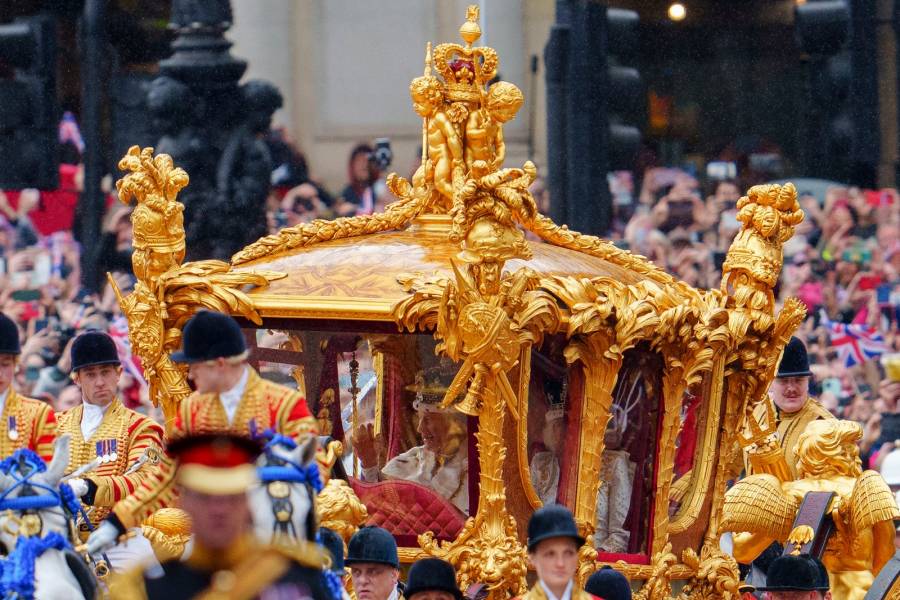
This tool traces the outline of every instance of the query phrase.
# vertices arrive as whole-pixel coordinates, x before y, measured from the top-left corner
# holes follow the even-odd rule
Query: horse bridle
[[[270,501],[273,518],[273,537],[286,536],[298,539],[298,533],[293,523],[294,507],[291,497],[291,483],[300,483],[304,485],[311,501],[311,506],[306,519],[306,540],[314,540],[317,528],[315,510],[315,496],[322,488],[321,478],[316,464],[305,465],[298,464],[274,452],[275,446],[281,445],[292,451],[297,447],[296,442],[290,438],[275,433],[265,446],[264,452],[269,461],[275,464],[258,467],[257,471],[260,482],[264,485]]]

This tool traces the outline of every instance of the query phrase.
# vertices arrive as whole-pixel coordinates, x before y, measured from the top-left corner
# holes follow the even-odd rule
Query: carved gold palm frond
[[[204,308],[230,314],[239,314],[257,324],[262,324],[261,317],[255,309],[252,300],[242,289],[249,286],[264,288],[272,281],[286,277],[285,273],[266,271],[232,272],[228,263],[214,260],[208,260],[190,263],[167,272],[159,278],[159,292],[163,297],[168,307],[168,320],[177,326],[181,324],[200,308]]]
[[[553,222],[550,218],[537,213],[533,219],[522,221],[522,226],[545,241],[554,245],[597,257],[635,272],[659,284],[677,286],[683,290],[685,294],[691,294],[691,288],[678,280],[643,257],[621,249],[609,242],[598,237],[579,233],[571,230],[566,225],[560,226]]]
[[[523,342],[536,346],[540,345],[543,335],[558,331],[562,318],[562,313],[554,296],[544,290],[533,290],[525,294],[522,299],[522,307],[516,315],[516,321],[523,335],[520,336]]]
[[[849,520],[853,533],[858,534],[878,523],[900,518],[900,511],[897,506],[895,497],[881,475],[877,471],[866,470],[857,481],[850,498]]]
[[[424,197],[410,195],[388,205],[383,213],[350,217],[343,217],[332,220],[319,219],[285,228],[275,234],[266,236],[242,249],[232,257],[231,264],[235,266],[265,257],[279,254],[298,248],[333,240],[344,239],[403,228],[423,210],[426,201]]]
[[[759,533],[783,541],[789,535],[793,521],[799,508],[799,501],[785,494],[778,479],[771,475],[762,474],[749,476],[738,482],[725,494],[722,519],[720,529],[725,531]]]
[[[625,293],[625,285],[610,279],[610,288],[602,289],[589,279],[577,279],[573,277],[552,276],[543,280],[543,286],[564,303],[569,309],[570,314],[567,333],[569,337],[577,333],[584,335],[609,328],[611,324],[615,306],[613,302],[612,295]]]
[[[459,311],[452,299],[448,278],[444,277],[423,278],[419,275],[407,274],[397,278],[405,291],[412,294],[396,304],[393,310],[394,319],[402,329],[410,332],[421,331],[437,328],[442,331],[446,331],[446,326],[437,326],[440,319],[447,326],[455,323]]]

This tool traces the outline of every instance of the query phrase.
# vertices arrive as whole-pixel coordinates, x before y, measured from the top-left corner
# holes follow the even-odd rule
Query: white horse
[[[266,446],[257,463],[260,483],[248,492],[255,533],[260,542],[267,544],[293,545],[308,541],[315,541],[317,529],[315,506],[315,496],[321,488],[321,482],[315,457],[318,440],[314,437],[299,445],[288,438],[276,435]]]
[[[68,487],[60,483],[69,460],[69,436],[60,436],[56,441],[52,460],[48,468],[35,453],[21,449],[0,464],[0,542],[5,548],[6,557],[0,558],[0,596],[8,597],[13,596],[43,600],[93,598],[96,593],[97,582],[92,571],[83,558],[74,552],[71,546],[79,541],[73,538],[74,529],[68,525],[73,516],[65,507],[81,506]]]

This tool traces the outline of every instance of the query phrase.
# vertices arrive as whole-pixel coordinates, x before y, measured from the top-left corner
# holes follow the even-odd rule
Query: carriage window
[[[597,496],[594,544],[601,553],[647,553],[650,517],[653,508],[651,500],[654,487],[654,467],[661,389],[659,380],[661,365],[656,355],[642,350],[631,350],[626,352],[614,391],[610,418],[604,434],[605,446],[600,473],[601,483]]]
[[[680,508],[690,487],[693,474],[694,462],[702,426],[700,411],[703,395],[708,392],[708,385],[702,384],[694,390],[686,390],[683,396],[680,417],[679,432],[676,438],[676,446],[672,482],[669,493],[669,516],[674,516]]]
[[[567,420],[566,409],[569,403],[567,366],[563,354],[565,339],[561,336],[553,336],[544,341],[540,348],[532,350],[528,402],[528,445],[529,469],[534,490],[543,504],[566,502],[565,494],[560,493],[559,485],[563,464],[562,458],[565,451],[564,442],[566,438]]]
[[[368,510],[371,522],[391,530],[403,545],[403,536],[414,536],[425,530],[433,530],[439,539],[452,539],[459,532],[470,510],[469,441],[469,418],[455,409],[442,407],[443,398],[459,367],[435,354],[436,343],[431,335],[406,334],[334,333],[315,331],[279,331],[257,330],[251,356],[265,377],[305,390],[310,407],[318,422],[320,432],[342,442],[345,451],[336,474],[345,476]]]

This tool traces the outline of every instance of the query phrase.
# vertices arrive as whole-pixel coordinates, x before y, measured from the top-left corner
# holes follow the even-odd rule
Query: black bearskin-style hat
[[[12,320],[4,314],[0,312],[0,354],[10,354],[17,355],[21,353],[20,339],[18,327]]]
[[[348,546],[348,551],[345,561],[346,566],[356,563],[372,563],[385,564],[399,569],[399,561],[396,543],[392,535],[385,529],[375,526],[367,526],[359,529],[350,540]]]
[[[792,337],[784,349],[784,352],[778,367],[776,377],[780,378],[787,377],[792,377],[811,376],[809,361],[806,346],[798,337]]]
[[[424,558],[414,563],[410,569],[403,597],[412,600],[415,593],[431,591],[437,591],[450,593],[458,600],[462,600],[462,594],[457,586],[455,570],[451,564],[441,559],[435,558]]]
[[[802,554],[798,556],[786,555],[782,556],[773,561],[768,571],[766,585],[762,587],[757,587],[755,591],[829,591],[830,587],[828,574],[821,561],[807,554]]]
[[[332,558],[331,571],[342,577],[345,575],[344,552],[344,543],[340,536],[334,531],[325,527],[319,527],[318,532],[321,545],[328,551]]]
[[[528,551],[532,552],[541,541],[551,538],[562,537],[567,537],[576,541],[579,547],[585,543],[585,539],[578,532],[572,513],[566,507],[556,504],[542,507],[533,513],[528,523]]]
[[[584,589],[591,595],[608,600],[631,600],[632,596],[632,592],[630,584],[623,574],[607,565],[602,568],[591,575],[587,581]]]
[[[231,316],[216,312],[203,310],[194,315],[186,324],[183,331],[183,349],[171,354],[171,359],[176,362],[187,363],[202,362],[222,358],[228,358],[238,356],[246,351],[246,345],[244,336],[237,322]]]
[[[113,340],[108,334],[98,331],[87,331],[77,336],[71,346],[71,365],[73,372],[90,366],[105,365],[120,365],[120,362],[117,349]]]

